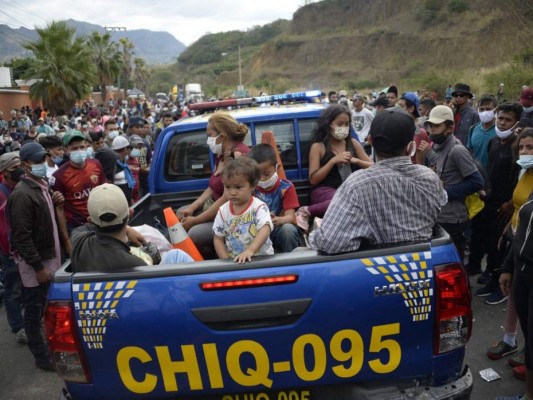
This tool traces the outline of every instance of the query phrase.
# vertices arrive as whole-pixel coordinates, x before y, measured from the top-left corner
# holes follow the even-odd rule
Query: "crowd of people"
[[[249,128],[221,110],[209,117],[206,142],[216,159],[207,189],[192,203],[176,210],[184,227],[204,258],[228,258],[240,263],[251,262],[254,256],[293,251],[307,246],[324,253],[336,254],[374,245],[428,241],[437,222],[448,232],[469,275],[478,275],[474,293],[490,305],[508,301],[503,339],[487,351],[488,358],[499,359],[509,355],[516,376],[527,381],[527,398],[533,399],[533,319],[528,315],[533,308],[532,202],[533,198],[533,88],[524,87],[516,100],[500,103],[496,96],[485,95],[475,98],[468,84],[457,83],[441,102],[414,92],[401,93],[392,85],[370,101],[358,92],[348,101],[346,91],[328,92],[325,110],[317,121],[309,154],[309,204],[300,205],[294,184],[281,176],[275,148],[263,143],[250,148],[244,143]],[[86,104],[63,116],[50,116],[45,110],[15,109],[7,122],[0,111],[1,151],[0,217],[6,228],[0,236],[8,323],[18,342],[27,342],[39,368],[51,370],[53,365],[39,330],[48,282],[67,256],[78,271],[86,270],[89,253],[101,258],[107,249],[125,262],[124,267],[141,265],[145,262],[129,252],[126,241],[142,245],[143,237],[128,225],[129,207],[148,191],[148,176],[154,142],[163,128],[188,114],[184,109],[166,109],[160,104],[139,103],[127,109],[112,103],[107,107]],[[524,333],[525,345],[520,351],[516,339],[518,321]],[[192,262],[186,254],[179,253],[163,262]]]

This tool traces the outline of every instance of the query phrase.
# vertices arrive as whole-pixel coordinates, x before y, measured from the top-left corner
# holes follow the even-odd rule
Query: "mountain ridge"
[[[127,31],[110,31],[112,40],[117,42],[122,38],[128,38],[134,46],[134,55],[144,58],[148,65],[165,64],[170,64],[176,62],[177,57],[186,49],[186,46],[169,33],[164,31],[153,31],[145,29],[136,29]],[[36,40],[38,36],[36,30],[23,27],[17,28],[11,28],[6,25],[0,25],[0,62],[4,62],[14,58],[28,57],[32,54],[22,47],[23,42]],[[77,36],[86,36],[95,31],[102,33],[106,32],[105,27],[87,22],[77,21],[69,18],[66,22],[68,26],[76,29]]]

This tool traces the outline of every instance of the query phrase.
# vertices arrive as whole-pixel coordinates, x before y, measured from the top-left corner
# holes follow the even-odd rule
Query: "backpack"
[[[1,201],[0,206],[0,252],[4,255],[9,255],[13,252],[11,250],[10,240],[11,230],[8,218],[7,207],[7,199],[11,193],[5,184],[0,183],[0,191],[3,196],[0,196]]]

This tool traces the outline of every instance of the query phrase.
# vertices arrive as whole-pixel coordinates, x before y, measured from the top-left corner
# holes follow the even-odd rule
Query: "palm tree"
[[[92,85],[96,78],[95,69],[90,50],[86,45],[84,40],[80,38],[75,38],[75,28],[68,28],[65,21],[51,23],[45,28],[36,28],[38,36],[37,41],[28,43],[23,46],[34,53],[35,63],[31,65],[27,72],[27,79],[38,79],[38,82],[30,86],[30,97],[36,101],[41,99],[44,105],[51,113],[56,114],[70,110],[78,100],[85,98],[92,92]]]
[[[93,32],[89,38],[88,43],[92,50],[93,60],[97,69],[98,79],[101,91],[102,100],[105,102],[107,94],[107,90],[106,86],[114,82],[120,74],[122,66],[122,55],[120,51],[118,43],[111,41],[111,35],[107,32],[101,36],[98,32]]]
[[[132,70],[131,59],[132,55],[134,46],[127,38],[121,38],[119,41],[122,46],[122,58],[123,62],[122,66],[121,77],[122,84],[119,86],[127,92],[129,81],[130,83]]]
[[[135,69],[134,72],[134,80],[135,86],[146,94],[146,90],[148,85],[149,74],[145,60],[142,58],[136,57],[134,60]]]

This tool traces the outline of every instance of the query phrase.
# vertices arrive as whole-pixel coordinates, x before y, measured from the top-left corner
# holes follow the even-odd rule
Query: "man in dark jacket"
[[[146,265],[145,261],[131,254],[127,241],[127,224],[130,214],[128,202],[123,192],[118,186],[111,184],[103,184],[93,189],[88,200],[88,210],[91,224],[85,224],[73,231],[72,236],[73,250],[71,256],[72,266],[75,272],[97,271],[113,272],[130,269],[137,266]]]
[[[471,127],[479,123],[479,116],[476,110],[471,107],[470,100],[474,97],[470,90],[470,86],[463,83],[457,83],[454,88],[452,95],[453,98],[450,105],[454,112],[454,125],[455,123],[454,133],[455,137],[459,139],[464,146],[466,146],[468,141],[468,133]]]
[[[54,204],[63,201],[61,194],[52,194],[46,180],[46,153],[43,147],[34,141],[23,145],[19,154],[22,168],[26,172],[9,197],[7,206],[12,229],[12,245],[15,250],[15,258],[25,290],[25,302],[24,325],[28,340],[28,346],[35,358],[36,366],[44,370],[53,371],[53,366],[49,351],[42,336],[41,325],[46,299],[48,286],[53,274],[61,265],[60,243]]]

